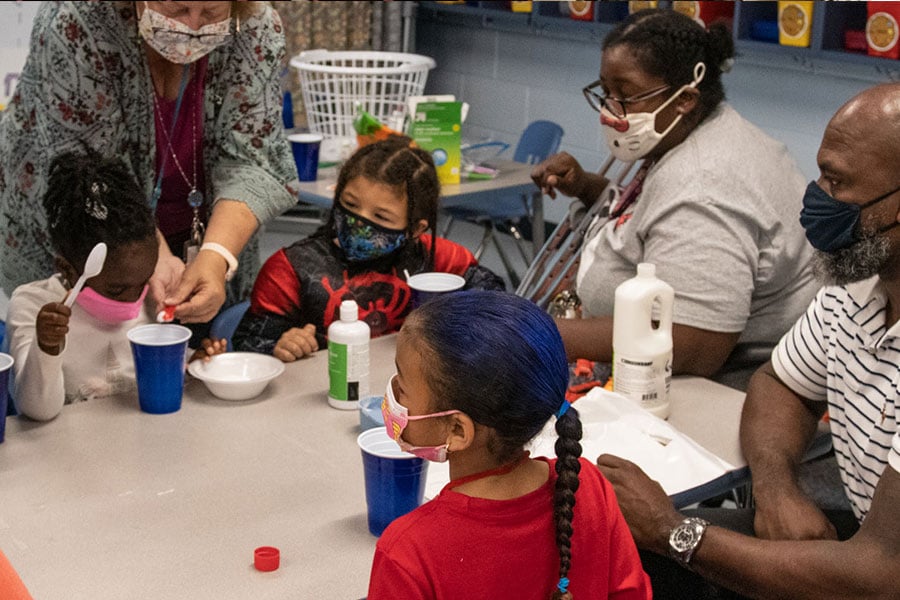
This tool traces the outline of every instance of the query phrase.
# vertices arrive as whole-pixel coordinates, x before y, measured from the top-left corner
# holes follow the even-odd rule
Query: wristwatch
[[[686,518],[678,525],[671,530],[669,537],[669,543],[668,550],[669,556],[683,566],[688,568],[692,557],[697,548],[700,544],[709,522],[700,518],[693,517]]]

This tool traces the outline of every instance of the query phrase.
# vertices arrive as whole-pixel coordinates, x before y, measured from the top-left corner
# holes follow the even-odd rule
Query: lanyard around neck
[[[184,65],[181,80],[177,96],[171,125],[168,134],[168,139],[171,140],[174,135],[176,125],[187,84],[190,78],[190,65]],[[165,164],[164,160],[160,167],[156,182],[154,187],[152,201],[155,206],[161,196],[162,180],[164,176]],[[153,90],[154,95],[156,90]]]

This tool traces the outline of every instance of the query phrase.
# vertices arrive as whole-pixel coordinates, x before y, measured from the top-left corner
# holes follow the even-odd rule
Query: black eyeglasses
[[[600,93],[594,90],[602,85],[600,79],[583,88],[583,93],[589,105],[598,112],[605,108],[616,117],[623,118],[627,115],[626,108],[627,105],[644,101],[657,96],[670,89],[671,86],[665,85],[622,99],[614,98],[602,92],[602,87]]]

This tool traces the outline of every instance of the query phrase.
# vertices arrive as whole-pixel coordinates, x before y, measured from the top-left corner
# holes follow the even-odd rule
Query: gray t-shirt
[[[666,153],[648,172],[641,193],[627,221],[606,222],[585,245],[576,283],[586,316],[613,315],[615,287],[635,275],[638,262],[655,263],[657,276],[675,289],[674,322],[716,332],[743,332],[739,342],[777,342],[806,309],[819,287],[812,274],[810,262],[812,252],[798,220],[806,181],[784,146],[741,117],[733,108],[723,103],[680,144]]]

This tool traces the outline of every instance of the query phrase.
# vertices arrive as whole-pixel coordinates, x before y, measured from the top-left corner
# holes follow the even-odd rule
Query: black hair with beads
[[[57,156],[50,165],[47,189],[43,201],[51,241],[56,251],[72,265],[81,271],[89,253],[96,243],[105,242],[110,252],[123,245],[155,236],[156,228],[154,216],[140,187],[129,170],[121,159],[105,157],[96,151],[87,148],[81,152],[71,152]]]
[[[407,198],[407,232],[411,234],[415,225],[422,219],[426,220],[432,233],[432,242],[428,252],[428,269],[433,268],[436,239],[436,223],[439,204],[440,186],[433,160],[430,153],[415,146],[411,138],[404,136],[391,136],[385,140],[366,145],[355,152],[343,165],[338,175],[333,202],[337,204],[347,184],[355,178],[362,176],[373,181],[396,189]],[[333,210],[329,220],[318,232],[331,235],[334,231],[334,215]],[[408,243],[404,248],[411,248]]]
[[[693,81],[695,64],[702,61],[706,67],[704,78],[698,86],[700,92],[699,113],[701,122],[726,98],[721,79],[723,69],[728,70],[734,54],[733,36],[722,23],[713,23],[708,30],[689,17],[677,11],[664,9],[646,9],[632,14],[616,26],[605,38],[602,45],[604,51],[615,46],[626,45],[632,50],[641,68],[648,74],[661,78],[674,89]]]
[[[498,465],[508,464],[522,454],[525,445],[537,435],[548,421],[556,415],[557,455],[553,511],[559,557],[560,589],[554,591],[552,598],[569,600],[573,597],[565,589],[571,561],[572,522],[579,480],[582,428],[578,412],[564,401],[568,380],[568,365],[562,340],[553,319],[531,301],[505,292],[472,290],[436,297],[413,311],[404,323],[401,335],[408,335],[428,365],[427,383],[437,401],[434,411],[459,410],[476,422],[492,430],[486,446]]]

